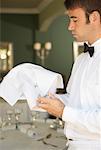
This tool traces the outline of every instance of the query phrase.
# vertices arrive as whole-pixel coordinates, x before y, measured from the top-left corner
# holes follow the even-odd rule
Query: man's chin
[[[84,42],[85,40],[77,38],[74,38],[76,42]]]

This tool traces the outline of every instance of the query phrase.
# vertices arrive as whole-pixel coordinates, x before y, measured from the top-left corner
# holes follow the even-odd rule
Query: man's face
[[[90,37],[90,35],[92,32],[91,23],[89,22],[90,23],[86,23],[86,18],[84,10],[81,8],[74,8],[76,9],[71,9],[66,12],[70,19],[69,26],[68,25],[68,30],[70,30],[74,38],[78,41],[88,41]]]

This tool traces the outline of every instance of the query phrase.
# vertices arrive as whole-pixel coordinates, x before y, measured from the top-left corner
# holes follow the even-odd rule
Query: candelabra
[[[45,59],[49,54],[52,48],[52,43],[51,42],[39,43],[41,42],[37,42],[35,43],[34,44],[34,50],[36,51],[36,55],[40,58],[41,62],[41,65],[44,66],[45,64]]]

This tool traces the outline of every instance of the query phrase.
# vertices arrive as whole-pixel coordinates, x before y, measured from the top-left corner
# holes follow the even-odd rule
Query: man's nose
[[[68,30],[70,31],[74,30],[74,23],[72,22],[70,22],[68,26]]]

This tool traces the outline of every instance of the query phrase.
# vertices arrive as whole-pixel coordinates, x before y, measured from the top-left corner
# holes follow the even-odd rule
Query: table
[[[20,131],[21,127],[21,125],[19,126],[19,130],[11,130],[3,131],[3,135],[5,138],[4,140],[0,140],[0,150],[61,150],[65,147],[66,143],[66,139],[63,133],[60,133],[53,129],[49,128],[49,124],[47,123],[37,123],[37,127],[34,129],[32,130],[39,135],[39,138],[33,138],[29,136],[28,135],[28,134],[23,133]],[[49,137],[45,139],[44,136],[45,138],[48,134]],[[48,144],[52,144],[55,146],[50,145]],[[44,138],[44,142],[42,140]],[[31,130],[30,127],[29,130]],[[45,142],[46,142],[46,144],[44,143]]]

